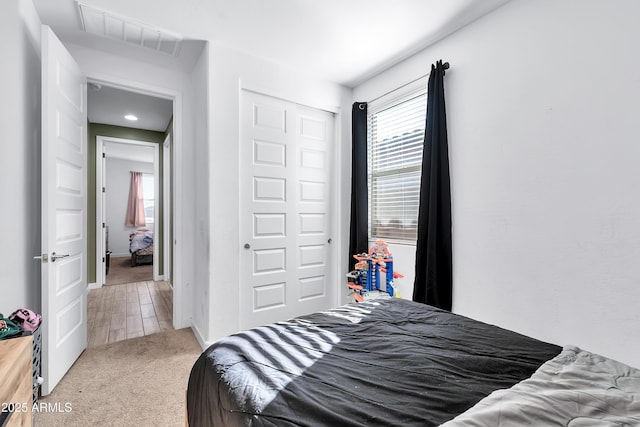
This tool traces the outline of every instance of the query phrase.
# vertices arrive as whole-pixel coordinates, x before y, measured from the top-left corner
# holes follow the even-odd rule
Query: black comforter
[[[242,332],[220,340],[205,351],[194,365],[190,376],[187,397],[188,418],[190,427],[213,426],[409,426],[436,426],[465,411],[494,390],[509,387],[529,377],[541,364],[559,353],[562,348],[506,330],[421,304],[399,299],[388,299],[348,305],[326,312],[318,313]]]

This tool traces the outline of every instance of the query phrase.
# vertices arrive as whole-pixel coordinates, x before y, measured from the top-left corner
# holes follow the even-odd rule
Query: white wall
[[[193,303],[191,287],[193,283],[195,274],[194,253],[195,244],[194,209],[197,197],[195,190],[196,174],[193,166],[195,159],[195,148],[198,143],[207,143],[196,141],[195,131],[192,80],[191,75],[168,67],[165,68],[69,43],[66,47],[90,78],[107,80],[125,85],[134,84],[154,93],[171,93],[178,97],[175,102],[182,115],[173,117],[176,130],[174,146],[174,176],[180,183],[175,189],[176,209],[174,213],[174,222],[179,228],[176,233],[174,246],[176,266],[173,276],[174,280],[174,295],[180,291],[180,318],[173,320],[180,327],[186,327],[191,324],[192,308]]]
[[[574,344],[640,367],[640,311],[637,307],[640,300],[640,168],[638,104],[640,97],[640,56],[636,53],[640,40],[640,2],[632,0],[601,1],[595,0],[515,0],[357,88],[353,99],[367,100],[428,72],[431,63],[442,58],[452,64],[445,77],[453,204],[454,308],[456,312],[559,344]]]
[[[210,228],[209,213],[209,187],[210,183],[209,162],[209,146],[210,136],[209,113],[210,109],[209,78],[209,45],[207,44],[192,73],[192,86],[194,105],[194,130],[196,139],[199,143],[195,146],[195,158],[191,168],[196,177],[195,184],[195,193],[199,196],[195,198],[192,210],[192,221],[195,226],[194,276],[193,287],[193,310],[192,327],[203,348],[209,333],[210,306],[209,299],[210,268],[209,263]],[[217,265],[215,271],[220,271]]]
[[[107,157],[106,162],[106,223],[109,228],[109,249],[112,253],[111,257],[117,257],[121,256],[130,257],[129,246],[129,234],[140,227],[129,227],[125,226],[125,219],[128,202],[130,183],[130,172],[134,171],[152,174],[154,173],[154,163],[142,162],[118,158],[111,158]],[[153,223],[145,228],[153,229]]]
[[[0,4],[0,26],[4,40],[0,45],[0,57],[5,58],[4,64],[0,69],[0,91],[2,98],[0,105],[0,312],[6,316],[19,308],[26,307],[39,312],[41,308],[40,275],[40,262],[32,259],[34,255],[39,255],[41,246],[40,201],[41,175],[40,170],[41,150],[40,145],[41,113],[40,21],[32,3],[24,0],[2,0]]]
[[[208,292],[195,295],[195,301],[209,301],[209,332],[204,341],[211,342],[239,329],[238,309],[239,305],[239,257],[240,253],[239,214],[239,106],[241,88],[246,88],[302,104],[339,113],[336,119],[339,131],[338,146],[344,130],[344,111],[350,116],[350,91],[338,85],[315,80],[267,61],[262,60],[212,43],[209,58],[210,80],[209,93],[211,109],[209,116],[211,142],[208,153],[209,174],[210,260],[211,271]],[[337,213],[340,207],[336,207],[336,230],[343,230],[339,220],[346,217]],[[339,189],[350,186],[343,176],[337,176]],[[339,232],[334,241],[348,243],[348,237]],[[346,216],[348,222],[348,209]]]

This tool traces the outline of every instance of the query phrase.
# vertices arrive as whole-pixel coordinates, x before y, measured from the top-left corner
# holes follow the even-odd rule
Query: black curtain
[[[353,268],[355,261],[352,256],[358,253],[367,252],[368,248],[368,197],[367,174],[367,104],[357,102],[352,105],[352,169],[351,192],[351,207],[349,257],[348,268],[350,272]]]
[[[427,116],[422,163],[422,169],[418,223],[415,274],[413,300],[451,311],[452,306],[452,249],[451,226],[451,196],[444,88],[443,77],[449,64],[438,61],[431,69],[428,84]]]

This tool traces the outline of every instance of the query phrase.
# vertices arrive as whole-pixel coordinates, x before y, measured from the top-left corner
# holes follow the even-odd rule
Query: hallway
[[[90,290],[88,296],[88,347],[97,347],[105,344],[160,332],[172,329],[173,297],[172,287],[166,282],[145,281],[141,282],[107,286],[97,289]]]

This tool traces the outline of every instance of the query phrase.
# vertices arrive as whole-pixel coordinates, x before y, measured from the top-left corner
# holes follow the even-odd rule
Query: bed
[[[140,265],[153,263],[153,256],[154,246],[153,231],[146,229],[138,229],[131,232],[129,236],[129,250],[131,254],[131,266],[134,267]]]
[[[445,423],[446,427],[473,426],[554,425],[568,426],[615,425],[640,425],[640,371],[570,346],[564,348],[422,304],[395,298],[348,304],[338,308],[244,331],[219,340],[203,352],[192,368],[187,388],[187,416],[189,426],[436,426]]]

